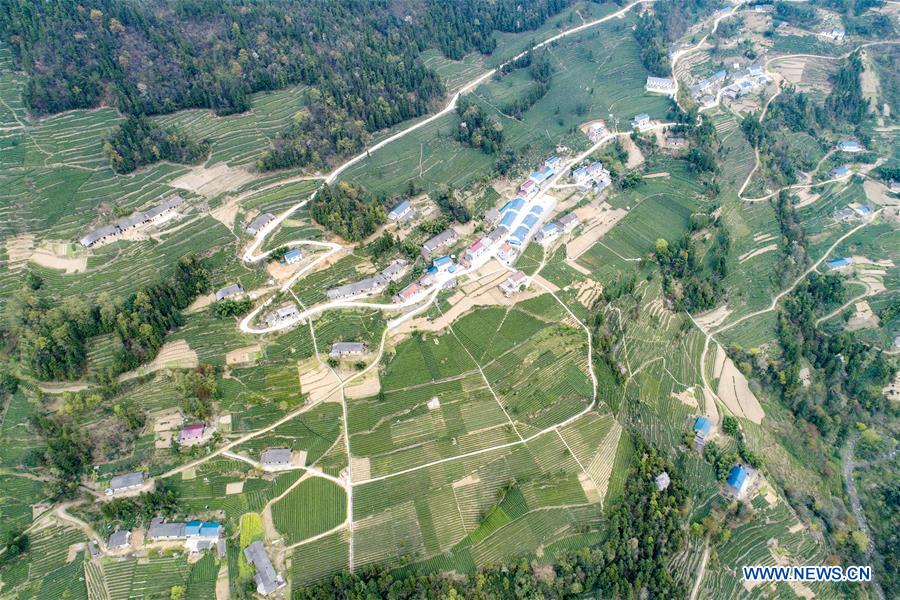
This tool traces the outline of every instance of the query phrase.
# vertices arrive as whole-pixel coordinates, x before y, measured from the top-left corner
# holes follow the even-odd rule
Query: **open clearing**
[[[247,365],[254,364],[260,359],[262,352],[262,347],[258,344],[248,346],[227,352],[225,356],[226,365]]]
[[[737,368],[721,346],[716,343],[715,372],[716,376],[719,380],[717,394],[732,413],[737,416],[748,419],[757,424],[761,423],[764,416],[763,410],[758,400],[750,389],[748,380]]]
[[[197,353],[189,347],[187,340],[177,340],[171,342],[167,342],[163,345],[155,359],[150,363],[135,370],[124,373],[119,376],[119,381],[126,381],[164,369],[194,369],[200,364]]]
[[[169,183],[172,187],[191,191],[208,198],[212,198],[228,191],[237,189],[257,178],[255,174],[243,167],[231,167],[224,163],[220,163],[211,167],[201,166],[196,167]]]

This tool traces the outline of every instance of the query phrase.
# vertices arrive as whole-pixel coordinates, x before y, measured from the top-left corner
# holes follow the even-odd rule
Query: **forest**
[[[195,141],[187,134],[176,128],[163,128],[144,116],[129,115],[124,123],[114,128],[104,145],[104,153],[107,157],[113,170],[119,174],[127,174],[143,166],[162,160],[184,164],[195,164],[205,159],[211,147],[208,140]]]
[[[93,337],[114,333],[117,341],[114,365],[102,376],[110,379],[152,359],[159,351],[167,333],[182,323],[181,311],[209,287],[207,270],[196,257],[184,257],[178,261],[173,275],[164,280],[143,288],[123,301],[115,301],[105,294],[90,302],[81,297],[71,296],[56,304],[32,291],[25,292],[9,303],[7,317],[11,327],[7,335],[23,367],[30,370],[38,380],[58,380],[77,379],[84,375],[86,363],[86,344]]]
[[[706,311],[713,308],[723,301],[725,292],[723,281],[727,274],[727,263],[731,246],[729,230],[718,218],[710,222],[712,241],[706,260],[698,259],[697,249],[692,234],[694,229],[673,244],[664,239],[657,240],[655,246],[655,257],[663,276],[663,289],[666,295],[677,311],[685,310],[690,313]],[[693,220],[694,225],[702,222]]]
[[[488,115],[475,101],[466,96],[462,96],[458,101],[456,109],[460,122],[456,130],[456,139],[463,144],[480,150],[486,154],[496,154],[503,146],[503,127],[499,120],[492,115]]]
[[[685,525],[682,513],[686,507],[687,493],[670,458],[636,436],[635,458],[625,481],[624,495],[620,503],[607,511],[606,538],[597,544],[562,553],[549,565],[553,576],[539,577],[527,559],[479,569],[473,576],[458,574],[451,578],[440,574],[409,574],[395,577],[388,566],[375,565],[341,573],[320,583],[295,591],[295,597],[305,600],[391,598],[402,600],[425,597],[486,599],[511,597],[576,599],[585,597],[678,599],[688,597],[684,584],[674,580],[668,565],[671,558],[684,542]],[[669,474],[671,482],[667,489],[659,491],[654,478],[664,471]]]
[[[350,242],[357,242],[367,237],[375,231],[377,227],[385,222],[386,214],[382,202],[355,185],[343,181],[333,186],[323,186],[316,194],[310,205],[310,211],[315,221]]]

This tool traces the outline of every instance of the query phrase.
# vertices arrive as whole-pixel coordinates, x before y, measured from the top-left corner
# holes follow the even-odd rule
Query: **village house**
[[[641,132],[647,131],[652,128],[652,123],[649,115],[645,113],[642,113],[635,116],[631,122],[632,129],[637,129]]]
[[[557,156],[552,156],[544,161],[544,166],[549,169],[555,174],[562,167],[562,163],[561,159]]]
[[[562,229],[563,233],[569,233],[580,225],[580,221],[575,213],[569,213],[559,218],[558,222]]]
[[[729,490],[736,496],[741,496],[745,491],[749,483],[749,474],[747,469],[741,465],[737,465],[732,468],[726,480]]]
[[[476,260],[485,254],[490,249],[489,240],[483,238],[478,240],[477,240],[468,246],[462,255],[459,261],[464,267],[468,268],[472,266]]]
[[[498,243],[509,233],[508,229],[504,226],[499,226],[494,230],[484,239],[485,243],[492,247]]]
[[[403,259],[395,259],[381,272],[381,276],[387,281],[396,281],[403,277],[407,270],[409,264],[407,260]]]
[[[839,178],[847,176],[850,172],[849,166],[843,165],[833,169],[831,173],[833,177]]]
[[[508,263],[513,261],[517,255],[517,250],[507,242],[505,242],[497,249],[497,256],[499,259]]]
[[[433,271],[438,273],[453,272],[455,271],[455,264],[450,256],[441,256],[434,259],[432,266],[428,271]]]
[[[200,424],[194,424],[183,427],[177,438],[178,444],[185,446],[193,446],[204,442],[207,437],[207,427],[205,423],[198,423]]]
[[[140,226],[159,223],[175,215],[178,207],[186,202],[181,196],[177,195],[167,201],[144,212],[136,212],[129,216],[120,218],[114,223],[91,231],[80,239],[79,243],[85,247],[91,247],[114,240],[121,234]]]
[[[125,549],[130,547],[131,531],[127,530],[117,530],[111,534],[107,543],[108,550],[118,550]]]
[[[275,215],[269,213],[265,213],[258,216],[246,227],[245,232],[250,235],[255,235],[276,219]]]
[[[280,307],[266,315],[263,320],[267,326],[271,327],[287,321],[292,321],[299,318],[299,312],[295,304],[289,302],[284,304]]]
[[[600,141],[600,140],[609,133],[603,123],[592,123],[588,129],[588,137],[591,141],[596,142]]]
[[[216,291],[215,295],[215,299],[217,302],[222,300],[236,298],[244,294],[244,290],[241,285],[237,283],[222,288]]]
[[[380,275],[374,277],[368,278],[326,290],[326,295],[329,300],[337,300],[363,296],[370,296],[380,293],[387,287],[387,281]]]
[[[147,541],[168,541],[181,539],[185,538],[185,522],[166,522],[160,517],[152,519],[146,535]]]
[[[265,470],[275,470],[289,467],[291,463],[292,452],[290,448],[271,448],[263,451],[260,457],[260,462]]]
[[[648,76],[645,85],[645,90],[652,93],[659,93],[667,95],[674,95],[677,90],[676,82],[672,78],[668,78]]]
[[[852,265],[854,261],[852,257],[842,257],[844,258],[839,258],[826,262],[827,268],[832,271],[836,271]]]
[[[405,302],[411,301],[419,296],[426,291],[423,286],[418,282],[413,282],[401,290],[392,298],[395,303],[401,304]]]
[[[344,359],[350,357],[356,357],[364,355],[367,350],[366,344],[362,342],[334,342],[329,357],[337,359]]]
[[[282,575],[275,570],[265,550],[263,543],[257,540],[244,549],[244,553],[246,560],[255,567],[255,571],[254,579],[257,585],[257,592],[263,596],[267,596],[286,586],[286,583]]]
[[[127,474],[113,477],[105,491],[105,495],[109,496],[140,488],[144,482],[144,472],[134,472]]]
[[[533,181],[539,185],[550,179],[554,175],[554,171],[550,167],[546,166],[541,169],[533,172],[532,172],[529,179]]]
[[[395,222],[406,220],[413,217],[415,212],[411,203],[409,200],[403,200],[388,212],[388,219]]]
[[[527,286],[527,276],[521,271],[516,270],[504,281],[498,286],[505,296],[509,297],[519,292]]]
[[[299,249],[294,249],[289,251],[280,259],[279,263],[290,265],[295,264],[301,261],[303,257],[302,251]]]
[[[836,43],[842,43],[845,39],[846,35],[846,31],[842,28],[835,27],[830,30],[821,32],[819,35],[824,39],[832,41]]]
[[[436,235],[425,242],[421,249],[421,254],[426,260],[430,260],[432,256],[439,251],[449,247],[456,243],[460,237],[453,228],[449,228]]]
[[[837,147],[841,152],[855,153],[863,151],[864,149],[860,143],[854,140],[842,140],[838,142]]]
[[[693,426],[693,430],[695,435],[695,448],[702,450],[706,443],[707,439],[711,432],[712,428],[712,423],[706,416],[698,416]]]
[[[856,202],[854,202],[847,206],[858,216],[861,217],[865,217],[871,214],[871,210],[869,207],[860,204]]]
[[[519,186],[518,193],[525,198],[529,198],[535,194],[539,191],[539,187],[537,183],[531,179],[527,179]]]
[[[501,215],[499,210],[493,208],[485,212],[483,219],[485,226],[490,228],[497,224],[500,219]]]
[[[562,232],[561,228],[555,221],[544,225],[538,233],[535,238],[536,241],[542,244],[548,244],[560,236]]]

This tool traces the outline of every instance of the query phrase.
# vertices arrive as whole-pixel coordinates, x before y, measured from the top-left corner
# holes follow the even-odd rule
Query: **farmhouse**
[[[497,249],[497,257],[501,260],[506,262],[510,262],[516,258],[517,254],[516,249],[512,247],[509,243],[505,242]]]
[[[548,243],[559,237],[562,231],[561,227],[556,222],[552,222],[544,225],[534,239],[538,242],[544,244]]]
[[[474,242],[468,246],[460,259],[460,264],[466,267],[471,267],[475,260],[484,255],[490,249],[490,241],[485,238],[483,238]]]
[[[275,215],[269,213],[265,213],[258,216],[245,228],[246,234],[255,235],[276,219]]]
[[[590,175],[587,166],[583,166],[573,171],[572,176],[575,181],[580,184],[588,180]]]
[[[524,182],[523,182],[518,190],[518,193],[526,198],[530,197],[539,191],[539,187],[536,182],[531,179],[528,179]]]
[[[683,148],[687,146],[688,142],[686,138],[680,137],[666,137],[666,145],[671,148]]]
[[[393,302],[400,304],[412,300],[425,291],[424,287],[417,282],[413,282],[398,292],[393,298]]]
[[[373,295],[379,293],[386,287],[387,283],[385,279],[380,275],[373,277],[364,279],[359,281],[329,289],[326,292],[327,299],[336,300],[354,297],[362,295]]]
[[[655,483],[658,490],[662,491],[668,488],[671,482],[669,476],[667,472],[664,471],[655,478]]]
[[[558,170],[562,165],[561,159],[557,156],[551,156],[544,162],[544,166],[549,169],[554,173],[558,172]]]
[[[823,38],[837,43],[841,43],[845,40],[846,32],[843,28],[839,28],[835,27],[830,30],[821,32],[819,35]]]
[[[269,469],[275,469],[290,466],[292,452],[290,448],[270,448],[261,453],[260,461],[264,468]]]
[[[404,200],[391,209],[387,217],[392,221],[397,222],[405,220],[414,216],[414,210],[410,201],[408,200]]]
[[[589,128],[587,133],[588,137],[591,141],[598,142],[608,133],[603,123],[593,123]]]
[[[508,233],[508,228],[504,226],[500,226],[490,233],[484,240],[491,246],[493,246],[500,242]]]
[[[441,256],[433,260],[433,265],[428,271],[434,270],[434,272],[451,272],[451,273],[455,271],[455,264],[450,256]]]
[[[642,132],[648,130],[652,127],[651,121],[649,115],[645,113],[642,113],[635,116],[631,122],[632,128],[635,128]]]
[[[408,265],[408,261],[404,259],[395,259],[382,271],[381,276],[388,281],[395,281],[403,277],[407,270]]]
[[[196,445],[204,441],[206,432],[206,423],[187,425],[181,430],[177,438],[179,444],[186,446]]]
[[[297,263],[301,261],[303,257],[302,251],[299,249],[294,249],[287,252],[284,256],[279,262],[282,264],[292,265]]]
[[[500,211],[492,208],[484,214],[483,221],[487,227],[493,227],[499,221],[501,216]]]
[[[432,255],[441,250],[451,246],[457,242],[459,238],[456,230],[449,228],[428,240],[422,245],[421,252],[423,256],[426,260],[431,259]]]
[[[868,207],[855,202],[851,203],[847,207],[852,210],[857,216],[862,217],[868,216],[871,212],[871,209]]]
[[[580,225],[580,221],[575,213],[570,213],[563,216],[558,219],[558,222],[561,227],[563,232],[568,233],[572,231]]]
[[[509,297],[521,291],[525,287],[527,286],[527,276],[521,271],[516,270],[503,282],[498,286],[505,296]]]
[[[694,446],[700,451],[705,445],[712,428],[712,423],[706,416],[698,416],[692,428],[695,434]]]
[[[667,95],[674,95],[676,92],[676,82],[671,78],[667,78],[648,76],[646,82],[645,87],[646,91],[654,93],[659,93]]]
[[[257,540],[252,543],[244,550],[244,554],[247,561],[255,567],[256,571],[254,578],[257,585],[257,592],[262,595],[266,596],[286,586],[284,578],[274,568],[266,552],[262,542]]]
[[[296,306],[293,303],[287,302],[277,309],[267,314],[263,319],[267,326],[271,327],[286,321],[291,321],[299,317],[299,312]]]
[[[334,358],[341,359],[349,357],[360,356],[364,354],[367,350],[366,344],[361,342],[334,342],[329,357]]]
[[[727,483],[731,492],[738,496],[742,495],[749,483],[748,470],[742,466],[736,465],[731,470],[727,478]]]
[[[151,523],[146,535],[146,538],[151,541],[164,541],[181,539],[185,538],[185,522],[176,522],[168,523],[158,517],[151,520]]]
[[[217,302],[222,300],[234,298],[241,296],[244,292],[244,290],[241,285],[237,283],[219,289],[215,294],[215,299]]]
[[[856,213],[853,209],[849,208],[844,208],[835,211],[834,215],[836,219],[840,220],[847,221],[855,217]]]
[[[529,179],[533,181],[537,184],[541,184],[549,179],[554,175],[554,171],[550,167],[546,166],[545,167],[537,171],[532,172]],[[559,160],[557,157],[557,161]]]
[[[131,532],[128,530],[117,530],[110,535],[107,546],[110,550],[117,550],[130,547]]]
[[[854,140],[842,140],[838,142],[837,147],[842,152],[854,153],[863,151],[864,149],[860,143]]]
[[[127,474],[113,477],[110,481],[108,488],[105,490],[105,494],[109,496],[138,488],[142,486],[144,481],[144,472],[134,472]]]
[[[846,176],[850,173],[849,166],[843,165],[832,170],[832,176],[838,178]]]
[[[79,243],[85,247],[90,247],[113,240],[123,233],[140,226],[162,222],[171,216],[175,216],[175,209],[184,204],[185,200],[177,195],[167,201],[144,212],[136,212],[131,215],[119,219],[113,224],[104,226],[90,232],[80,239]]]
[[[186,522],[165,522],[161,517],[152,519],[146,537],[150,541],[168,541],[182,539],[186,540],[186,546],[193,551],[211,548],[214,542],[219,539],[224,530],[219,522],[207,522],[196,520]]]
[[[841,269],[853,265],[853,257],[843,257],[845,258],[840,258],[829,261],[826,264],[829,270],[833,271]]]

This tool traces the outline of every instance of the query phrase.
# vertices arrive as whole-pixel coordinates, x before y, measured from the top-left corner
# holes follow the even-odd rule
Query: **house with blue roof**
[[[535,205],[530,209],[529,214],[531,215],[535,215],[539,216],[541,215],[543,211],[543,207],[539,205]]]
[[[726,480],[729,488],[736,496],[740,496],[746,489],[749,482],[749,473],[747,469],[740,465],[736,465],[731,470]]]
[[[832,172],[832,176],[837,177],[843,177],[849,174],[850,170],[848,166],[844,165],[835,168]]]
[[[185,523],[184,532],[185,537],[192,537],[199,536],[203,522],[198,520],[193,520]]]
[[[521,210],[525,203],[524,199],[520,197],[516,197],[511,200],[507,202],[501,207],[500,212],[505,214],[508,210],[517,211]]]
[[[555,221],[544,225],[536,236],[537,241],[543,244],[550,242],[560,236],[562,232],[561,227]]]
[[[450,256],[440,256],[442,257],[435,258],[433,262],[433,266],[436,270],[436,272],[455,272],[455,264]]]
[[[710,432],[712,427],[712,423],[707,417],[703,416],[698,416],[694,424],[693,429],[697,435],[708,436]]]
[[[536,171],[531,174],[530,179],[534,181],[539,184],[542,183],[552,177],[554,174],[553,170],[548,167],[545,167],[540,170]]]
[[[574,180],[578,183],[585,181],[589,176],[589,172],[587,166],[583,166],[574,170],[572,174]]]
[[[538,215],[532,214],[528,214],[523,220],[522,224],[530,230],[538,223],[539,219]]]
[[[555,173],[561,165],[561,159],[557,156],[551,156],[545,161],[544,165]]]
[[[863,148],[860,143],[854,140],[840,140],[837,146],[839,150],[843,152],[861,152]]]
[[[414,211],[411,202],[408,200],[404,200],[391,209],[387,217],[392,221],[399,221],[411,216]]]
[[[852,265],[853,261],[852,257],[844,257],[828,261],[826,264],[829,270],[836,270]]]
[[[510,236],[509,243],[516,246],[521,246],[527,238],[531,230],[523,224],[516,229],[514,233]]]
[[[287,252],[280,260],[280,264],[287,264],[289,265],[294,264],[302,260],[303,255],[301,249],[294,249]]]
[[[518,213],[515,211],[507,211],[501,220],[499,225],[508,228],[506,229],[511,229],[513,224],[518,217]]]

